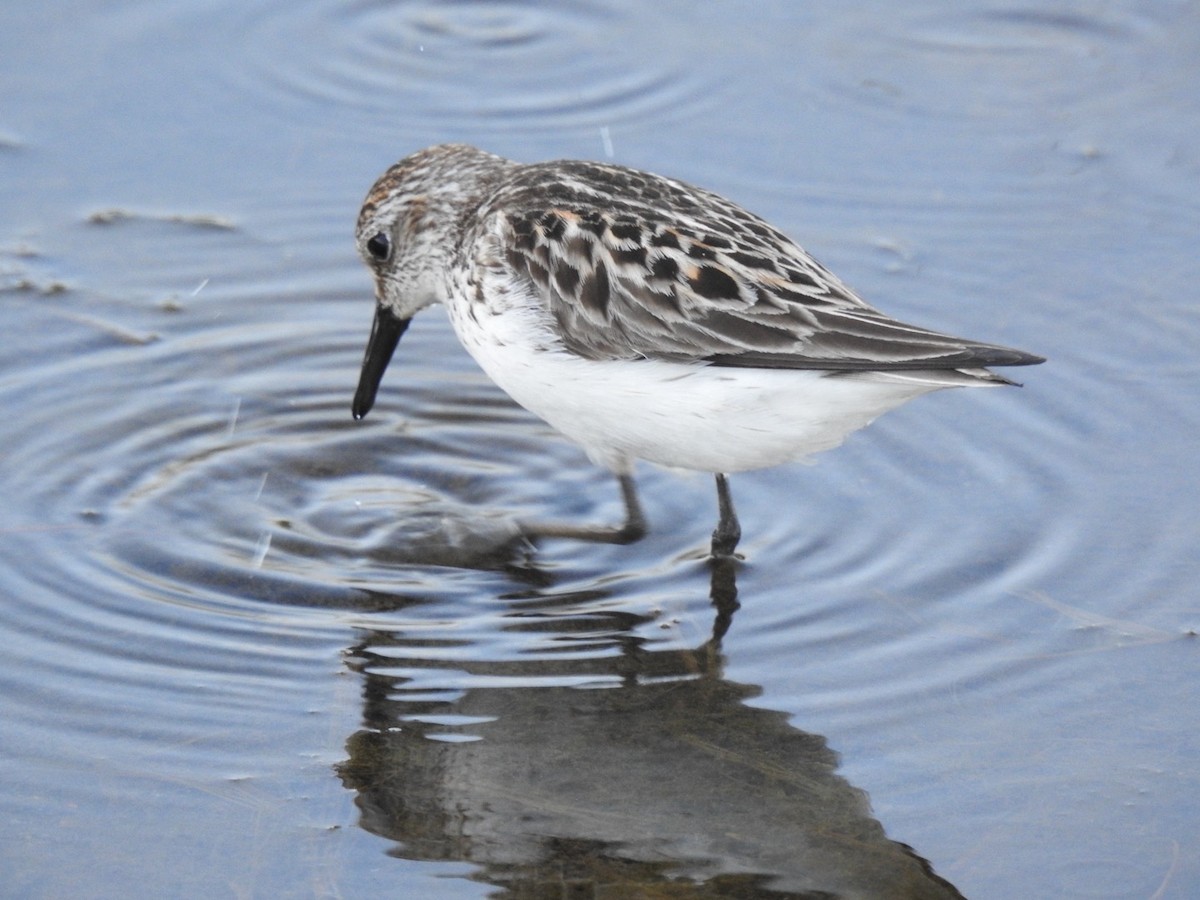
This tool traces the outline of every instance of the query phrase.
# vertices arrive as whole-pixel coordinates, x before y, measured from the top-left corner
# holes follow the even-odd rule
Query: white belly
[[[551,335],[523,309],[485,315],[486,331],[468,317],[455,316],[450,316],[461,341],[487,374],[518,403],[582,446],[594,461],[617,472],[629,472],[634,458],[681,469],[729,473],[762,468],[805,458],[838,445],[850,434],[885,412],[916,396],[961,382],[953,379],[938,380],[938,373],[832,375],[814,370],[737,368],[650,360],[588,360],[554,347]]]

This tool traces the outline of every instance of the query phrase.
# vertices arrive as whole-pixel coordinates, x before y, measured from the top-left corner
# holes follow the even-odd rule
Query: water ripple
[[[653,56],[632,58],[639,44],[634,37],[655,32],[664,13],[639,4],[620,15],[606,4],[579,1],[548,6],[516,0],[497,3],[462,2],[360,3],[345,6],[316,1],[283,11],[275,8],[249,21],[243,38],[269,50],[248,56],[252,68],[232,75],[241,90],[272,92],[269,102],[283,106],[340,103],[362,110],[367,131],[400,129],[417,134],[471,131],[554,130],[606,127],[634,121],[673,119],[684,115],[701,94],[700,83],[686,65],[686,49],[669,42],[657,46]],[[295,54],[296,46],[313,48],[311,54]]]

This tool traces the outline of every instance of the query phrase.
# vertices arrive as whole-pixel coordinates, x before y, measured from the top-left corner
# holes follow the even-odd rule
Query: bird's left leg
[[[625,522],[618,526],[594,526],[559,523],[530,523],[522,526],[522,531],[529,538],[547,537],[564,538],[603,543],[626,544],[636,542],[646,535],[648,526],[638,498],[636,487],[632,474],[617,473],[626,512]]]
[[[720,518],[717,526],[712,535],[711,555],[715,558],[732,557],[741,536],[741,530],[731,496],[727,478],[724,474],[716,473],[716,481]]]

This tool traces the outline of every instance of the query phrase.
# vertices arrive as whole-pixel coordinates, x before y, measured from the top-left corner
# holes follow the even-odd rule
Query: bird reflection
[[[822,737],[793,728],[785,714],[747,705],[760,690],[724,679],[720,642],[737,608],[735,560],[712,559],[711,597],[716,611],[711,638],[695,649],[660,649],[634,632],[648,617],[610,614],[602,617],[547,607],[514,613],[513,629],[538,630],[554,651],[512,660],[430,657],[424,637],[398,630],[363,632],[349,659],[363,681],[364,727],[350,737],[339,775],[356,797],[363,829],[397,843],[394,854],[416,860],[466,861],[479,867],[473,878],[500,889],[495,897],[956,898],[962,895],[907,846],[889,839],[871,814],[867,795],[837,774],[837,757]]]

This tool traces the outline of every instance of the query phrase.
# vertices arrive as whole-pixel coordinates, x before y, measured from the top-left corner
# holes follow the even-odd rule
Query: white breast
[[[493,310],[450,302],[450,317],[461,342],[484,370],[515,401],[582,446],[594,461],[617,472],[628,472],[635,458],[661,465],[710,472],[735,473],[802,459],[839,445],[847,435],[908,400],[936,389],[971,382],[953,373],[928,372],[831,374],[814,370],[737,368],[651,360],[588,360],[565,350],[539,308],[520,303]]]

